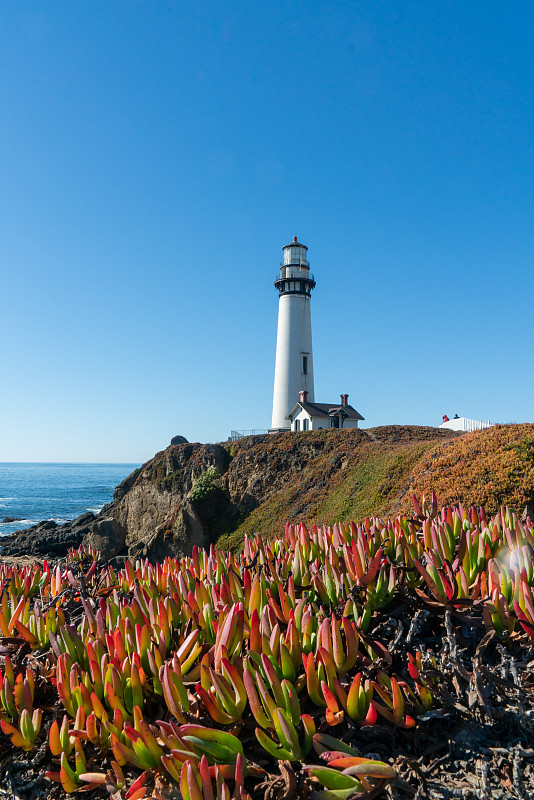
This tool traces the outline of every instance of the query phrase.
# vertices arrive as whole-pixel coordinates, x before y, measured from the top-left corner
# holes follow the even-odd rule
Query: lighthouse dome
[[[292,266],[309,267],[309,263],[307,260],[307,253],[308,247],[301,243],[299,243],[295,235],[292,243],[283,246],[283,260],[280,266]]]

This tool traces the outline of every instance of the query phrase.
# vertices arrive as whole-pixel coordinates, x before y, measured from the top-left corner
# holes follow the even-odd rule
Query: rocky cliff
[[[308,524],[349,520],[371,514],[411,512],[411,496],[435,489],[443,503],[485,504],[491,512],[504,502],[518,509],[534,502],[534,425],[501,426],[461,436],[450,431],[416,426],[390,426],[365,430],[339,430],[247,437],[235,443],[209,444],[175,444],[162,451],[117,487],[113,501],[97,515],[87,514],[63,526],[48,521],[2,540],[2,555],[59,555],[82,543],[100,549],[106,558],[126,554],[147,556],[153,560],[190,553],[193,545],[208,546],[212,541],[224,546],[239,546],[245,533],[273,534],[288,520],[305,520]]]

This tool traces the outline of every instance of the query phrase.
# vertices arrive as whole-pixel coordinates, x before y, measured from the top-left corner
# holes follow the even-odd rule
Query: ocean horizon
[[[60,524],[71,520],[88,511],[96,514],[112,499],[114,489],[141,463],[101,462],[12,462],[0,462],[0,538],[15,531],[25,529],[43,520],[52,520]],[[17,518],[15,522],[1,523],[5,517]]]

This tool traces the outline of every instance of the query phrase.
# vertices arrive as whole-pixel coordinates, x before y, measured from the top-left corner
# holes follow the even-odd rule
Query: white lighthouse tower
[[[290,430],[291,422],[286,417],[297,401],[301,391],[307,392],[308,402],[314,402],[314,388],[311,319],[311,291],[316,285],[314,277],[310,272],[306,246],[298,242],[296,235],[291,243],[284,246],[280,272],[274,284],[279,293],[279,308],[272,420],[271,430]]]

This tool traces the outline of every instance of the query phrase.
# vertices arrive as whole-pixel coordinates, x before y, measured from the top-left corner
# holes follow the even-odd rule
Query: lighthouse
[[[291,430],[291,421],[286,418],[289,412],[298,400],[301,392],[306,392],[308,401],[314,403],[314,387],[311,318],[311,292],[316,284],[307,259],[307,246],[298,242],[295,235],[292,242],[283,247],[283,258],[280,269],[280,276],[276,278],[274,285],[279,294],[279,306],[272,419],[272,430]]]

